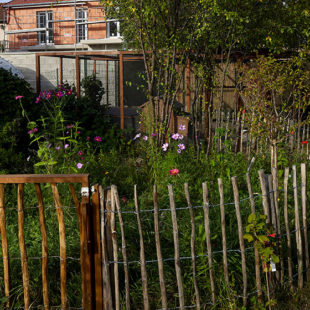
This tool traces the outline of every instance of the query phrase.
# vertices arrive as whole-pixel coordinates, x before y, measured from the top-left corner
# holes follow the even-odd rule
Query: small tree
[[[307,65],[307,59],[310,53],[300,53],[298,57],[293,57],[289,59],[279,60],[273,57],[261,57],[252,65],[244,67],[242,81],[244,88],[241,92],[246,112],[245,121],[253,136],[267,142],[271,148],[271,167],[277,167],[277,147],[279,143],[285,140],[290,133],[300,129],[303,124],[309,123],[309,118],[306,114],[307,108],[310,104],[310,75]],[[289,129],[286,128],[289,120],[294,120]]]

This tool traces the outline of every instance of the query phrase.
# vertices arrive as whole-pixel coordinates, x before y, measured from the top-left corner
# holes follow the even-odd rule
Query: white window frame
[[[76,35],[76,39],[75,37],[76,43],[78,43],[82,40],[87,40],[88,38],[88,24],[87,26],[88,18],[88,9],[81,8],[77,8],[79,9],[76,9],[76,29],[75,27]],[[81,37],[79,32],[80,28],[84,33]],[[80,16],[79,17],[79,13],[81,13],[84,15]],[[79,24],[80,23],[82,24]]]
[[[46,31],[38,32],[37,38],[39,46],[40,45],[53,45],[54,43],[53,15],[53,11],[38,11],[37,14],[37,27],[40,28],[46,28]],[[41,23],[41,17],[45,17],[45,22]]]
[[[120,38],[121,36],[121,28],[120,21],[116,20],[112,19],[114,20],[110,19],[112,20],[107,20],[106,25],[106,29],[107,33],[106,37],[109,38]],[[112,23],[116,25],[116,35],[111,35],[111,25]]]

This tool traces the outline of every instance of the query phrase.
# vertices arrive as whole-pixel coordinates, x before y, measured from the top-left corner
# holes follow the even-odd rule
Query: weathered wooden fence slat
[[[122,246],[121,246],[124,263],[125,284],[125,294],[126,310],[130,310],[130,294],[129,277],[128,264],[127,253],[125,235],[123,218],[122,216],[120,202],[117,187],[112,185],[114,194],[117,211],[120,225],[121,235],[121,240]]]
[[[168,187],[170,204],[171,214],[173,229],[174,251],[175,257],[175,267],[177,282],[178,291],[179,299],[179,306],[181,310],[184,310],[185,305],[184,300],[184,293],[182,276],[181,269],[180,257],[179,242],[178,229],[177,218],[175,202],[174,197],[173,188],[171,184]]]
[[[196,307],[197,310],[200,310],[201,306],[200,301],[200,295],[198,286],[197,281],[196,265],[195,244],[196,233],[195,232],[196,228],[195,227],[195,219],[190,197],[188,186],[188,183],[185,183],[184,186],[185,196],[187,201],[187,205],[189,210],[190,215],[191,227],[191,253],[192,267],[193,281],[195,293]]]
[[[44,309],[49,309],[49,304],[48,283],[48,245],[46,227],[44,211],[44,206],[42,193],[41,189],[40,184],[35,184],[35,189],[38,202],[38,206],[40,225],[41,234],[42,242],[42,278],[43,296]]]
[[[116,220],[116,204],[115,200],[114,187],[112,187],[111,190],[111,229],[112,239],[113,251],[114,271],[114,282],[115,302],[115,309],[118,310],[120,309],[120,302],[119,281],[118,260],[118,250],[117,241]]]
[[[291,292],[293,292],[293,282],[292,261],[292,251],[291,236],[289,223],[288,212],[288,184],[289,172],[289,168],[285,168],[284,177],[284,183],[283,187],[284,193],[284,217],[286,233],[287,243],[288,266],[288,280]]]
[[[303,231],[304,239],[304,243],[305,263],[306,273],[307,277],[307,281],[309,281],[310,279],[309,260],[309,256],[308,235],[308,230],[307,225],[308,227],[307,218],[307,181],[306,168],[306,164],[302,163],[301,166],[301,197],[302,215]]]
[[[236,177],[231,177],[233,189],[234,197],[235,204],[236,214],[238,225],[238,231],[239,241],[241,253],[242,268],[243,282],[243,305],[246,306],[247,302],[247,281],[246,264],[245,249],[243,235],[242,218],[241,220],[240,204],[239,193],[237,181]]]
[[[65,228],[64,217],[62,204],[60,198],[59,192],[56,184],[52,183],[51,185],[57,214],[58,221],[60,250],[60,276],[61,298],[61,305],[62,309],[67,309],[67,283],[66,260],[66,249]]]
[[[207,185],[205,182],[202,184],[203,192],[203,204],[204,220],[204,224],[206,239],[207,250],[208,256],[209,272],[211,288],[212,303],[215,304],[216,300],[215,289],[215,284],[213,267],[212,256],[212,249],[210,231],[209,207],[209,199]]]
[[[140,252],[141,277],[142,282],[143,300],[144,304],[144,308],[145,310],[149,310],[150,308],[149,302],[148,285],[145,254],[144,246],[143,233],[140,214],[139,205],[138,200],[137,187],[138,186],[134,185],[134,194],[135,208],[137,220],[138,230],[139,234]]]
[[[30,298],[29,277],[28,264],[27,253],[25,244],[24,225],[24,184],[18,184],[17,204],[18,218],[18,235],[20,251],[21,258],[22,274],[23,281],[24,297],[24,308],[28,310],[30,306]]]
[[[293,180],[294,198],[295,218],[296,239],[297,250],[298,266],[298,288],[303,288],[303,258],[302,241],[301,232],[300,221],[299,210],[298,195],[297,178],[297,174],[296,167],[294,164],[292,167]]]
[[[102,258],[102,265],[103,299],[103,310],[113,310],[113,298],[111,288],[110,266],[107,245],[107,231],[111,232],[110,227],[107,227],[108,223],[107,216],[108,218],[108,213],[105,213],[106,209],[108,211],[111,205],[107,203],[111,201],[107,199],[109,193],[109,197],[111,197],[111,190],[105,191],[101,185],[99,186],[100,208],[100,218],[101,216],[100,225],[101,240]]]
[[[260,266],[259,253],[257,247],[257,240],[255,240],[254,243],[254,251],[255,267],[255,271],[256,285],[258,298],[261,299],[262,295],[262,288],[261,281]],[[251,213],[254,214],[255,214],[256,211],[254,198],[252,188],[250,174],[251,173],[247,172],[246,175],[247,186],[250,200],[251,208]]]
[[[229,278],[228,267],[227,248],[226,228],[225,214],[224,197],[223,183],[221,178],[218,179],[218,184],[220,199],[220,207],[221,221],[222,239],[223,259],[223,268],[225,280],[227,286],[229,289]]]
[[[8,247],[7,236],[6,224],[5,213],[5,198],[4,185],[0,183],[0,227],[2,250],[3,261],[4,277],[4,289],[5,297],[8,299],[6,303],[6,308],[10,308],[10,278],[9,257]]]
[[[154,184],[153,191],[154,214],[154,233],[155,237],[156,251],[158,263],[159,282],[160,284],[161,298],[162,308],[165,310],[167,309],[167,301],[166,288],[165,281],[163,264],[163,260],[160,242],[159,223],[159,210],[157,196],[157,186],[155,185]]]

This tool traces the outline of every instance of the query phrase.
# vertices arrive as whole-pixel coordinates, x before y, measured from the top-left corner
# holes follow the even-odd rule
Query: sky
[[[0,0],[0,3],[6,3],[10,1],[11,0]]]

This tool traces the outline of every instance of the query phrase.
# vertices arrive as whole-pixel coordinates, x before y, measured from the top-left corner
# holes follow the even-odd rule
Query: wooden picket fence
[[[124,209],[116,185],[104,190],[101,186],[96,186],[95,190],[98,194],[98,202],[100,206],[102,281],[103,286],[100,295],[103,301],[97,309],[136,309],[137,305],[133,305],[131,292],[133,283],[129,283],[137,269],[129,267],[136,263],[140,266],[142,291],[140,308],[149,309],[155,309],[150,296],[150,275],[147,271],[147,266],[156,262],[158,275],[159,293],[157,303],[161,303],[161,309],[206,309],[206,305],[215,306],[224,298],[220,294],[214,265],[219,263],[216,259],[216,254],[222,253],[222,269],[225,283],[228,288],[233,285],[231,272],[237,273],[229,267],[229,255],[233,252],[240,253],[242,283],[235,295],[236,299],[241,298],[243,305],[247,305],[249,297],[256,295],[259,300],[266,294],[264,287],[264,276],[258,251],[255,247],[245,247],[244,236],[247,216],[256,212],[266,214],[266,222],[271,224],[276,235],[277,251],[280,261],[277,265],[277,271],[269,275],[272,283],[287,286],[292,292],[296,283],[298,288],[302,288],[305,280],[310,281],[308,241],[308,230],[306,165],[301,163],[300,186],[298,182],[296,166],[292,167],[290,176],[290,169],[286,167],[284,175],[283,187],[279,189],[278,171],[274,168],[271,175],[266,175],[263,170],[259,170],[260,193],[253,193],[249,171],[246,175],[248,197],[240,199],[238,182],[236,177],[231,177],[234,201],[224,203],[224,192],[222,179],[218,179],[219,203],[215,205],[210,203],[207,183],[202,184],[202,198],[203,204],[199,206],[192,206],[188,184],[184,184],[184,195],[186,199],[186,206],[176,207],[173,185],[168,185],[169,203],[169,208],[161,209],[158,203],[157,188],[154,184],[153,199],[153,209],[140,209],[137,189],[134,185],[134,210]],[[195,213],[202,209],[206,251],[208,276],[204,281],[209,283],[209,300],[202,298],[198,280],[197,270],[201,256],[196,253],[196,235],[197,227]],[[162,257],[165,246],[161,241],[161,216],[163,212],[170,213],[171,217],[174,251],[174,257]],[[183,210],[188,210],[190,221],[190,257],[183,257],[180,249],[180,233],[184,228],[177,225],[181,218],[176,215]],[[239,244],[238,249],[228,249],[227,221],[232,219],[225,218],[228,207],[234,205]],[[149,242],[145,241],[141,215],[146,213],[153,214],[152,224],[155,243],[156,259],[148,259],[145,253],[150,253]],[[214,251],[211,238],[212,234],[211,227],[215,220],[209,215],[213,207],[219,207],[222,251]],[[130,213],[136,216],[136,231],[139,247],[139,258],[129,259],[131,249],[128,243],[131,236],[126,236],[126,229],[129,225],[133,225],[133,220],[125,221]],[[172,306],[167,291],[167,276],[164,272],[167,261],[174,261],[174,268],[176,279],[174,296],[178,297],[178,305]],[[186,304],[182,263],[185,259],[189,259],[191,263],[191,284],[194,289],[194,303]],[[255,267],[255,284],[250,287],[247,270],[254,261]],[[249,203],[246,213],[240,208],[244,201]],[[294,218],[289,218],[289,210],[293,201]],[[290,224],[292,219],[296,223],[293,230]],[[291,191],[288,185],[292,175],[292,186]],[[248,252],[252,252],[252,259],[249,258]],[[152,274],[152,286],[155,280]],[[297,271],[293,272],[296,263]],[[295,234],[296,242],[292,241]],[[101,260],[98,256],[97,264]]]
[[[288,286],[292,292],[296,286],[302,288],[305,280],[310,281],[308,238],[308,224],[307,173],[305,164],[301,164],[299,176],[296,166],[284,169],[284,179],[279,182],[277,169],[273,169],[272,174],[267,175],[260,169],[259,174],[260,193],[253,193],[250,172],[246,174],[247,196],[240,199],[240,181],[235,177],[231,177],[233,201],[225,202],[223,180],[218,178],[218,191],[219,201],[211,204],[208,183],[202,183],[202,205],[192,205],[188,184],[184,184],[185,205],[179,206],[175,197],[175,187],[168,185],[168,203],[162,205],[162,195],[154,184],[153,192],[152,209],[140,203],[137,185],[133,189],[133,201],[134,209],[127,208],[125,197],[120,197],[116,185],[105,189],[101,186],[93,185],[90,196],[89,175],[0,175],[0,219],[3,269],[4,295],[7,299],[6,308],[11,309],[10,263],[11,259],[8,249],[5,196],[5,184],[17,184],[18,236],[22,274],[24,309],[32,309],[32,301],[29,292],[29,275],[24,223],[24,184],[29,183],[34,184],[37,199],[38,219],[40,224],[42,243],[42,309],[72,309],[68,303],[67,284],[67,269],[66,236],[62,203],[57,184],[68,183],[78,218],[80,238],[80,260],[82,301],[80,309],[159,309],[204,309],[215,306],[226,298],[234,298],[236,303],[248,304],[249,297],[256,295],[259,300],[265,293],[263,273],[259,255],[255,247],[246,245],[243,236],[248,215],[256,212],[265,214],[267,223],[271,224],[276,234],[277,252],[280,258],[276,271],[271,277],[271,283]],[[43,198],[40,184],[50,184],[58,220],[60,284],[61,305],[51,305],[49,301],[49,286],[47,269],[49,258]],[[186,228],[179,224],[186,212],[189,230],[188,257],[182,250],[180,242]],[[205,252],[197,253],[197,228],[202,228]],[[212,237],[214,225],[218,225],[221,239],[216,249]],[[218,280],[222,276],[229,293],[226,297],[220,290]],[[235,230],[238,241],[235,248],[228,248],[232,237],[230,232]],[[81,184],[81,200],[79,200],[73,184]],[[237,265],[231,265],[230,255],[238,256]],[[248,273],[252,265],[255,276],[255,284]],[[171,280],[171,273],[167,274],[167,268],[173,269],[175,280]],[[141,284],[141,290],[137,297],[136,280]],[[192,286],[192,295],[189,299],[185,284],[187,289]],[[171,237],[167,240],[167,230],[171,226]],[[151,291],[150,287],[158,286],[158,292]],[[201,221],[197,223],[197,213],[201,213]],[[184,263],[188,262],[185,278]],[[169,219],[169,227],[164,224]],[[132,235],[127,235],[129,227]],[[144,231],[147,224],[148,231]],[[216,257],[220,254],[222,259]],[[215,219],[215,211],[218,215]]]

